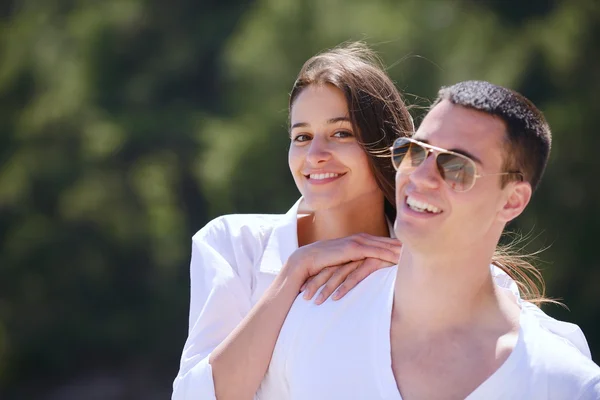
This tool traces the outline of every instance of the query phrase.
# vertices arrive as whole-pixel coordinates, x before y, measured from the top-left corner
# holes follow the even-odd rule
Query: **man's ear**
[[[532,194],[532,189],[529,182],[510,182],[505,189],[507,192],[503,205],[499,212],[499,216],[506,224],[521,214],[530,201]]]

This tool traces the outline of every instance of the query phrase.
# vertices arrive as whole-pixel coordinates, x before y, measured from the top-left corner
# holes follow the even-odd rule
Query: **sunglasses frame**
[[[397,167],[394,161],[394,149],[400,146],[397,142],[405,141],[419,146],[425,150],[425,156],[422,162],[406,175],[412,174],[428,157],[430,153],[434,153],[437,171],[444,182],[453,190],[460,193],[467,192],[473,188],[478,178],[489,176],[516,175],[519,177],[519,181],[523,182],[524,178],[523,172],[518,171],[514,171],[485,174],[479,174],[476,162],[467,156],[462,154],[431,145],[412,138],[405,137],[401,137],[396,139],[390,149],[390,153],[392,164],[395,170],[398,171],[399,165]],[[458,190],[450,185],[442,175],[440,168],[441,168],[437,161],[438,154],[448,154],[456,156],[465,160],[473,166],[473,170],[475,171],[473,180],[471,185],[463,190]]]

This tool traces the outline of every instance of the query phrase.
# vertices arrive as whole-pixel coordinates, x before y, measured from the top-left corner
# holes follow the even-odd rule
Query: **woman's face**
[[[289,152],[289,165],[296,184],[304,199],[307,206],[313,211],[335,208],[346,205],[369,205],[378,200],[383,199],[383,193],[379,188],[369,166],[367,154],[359,144],[351,123],[347,104],[343,92],[331,85],[311,85],[302,90],[293,104],[291,111],[291,144]]]

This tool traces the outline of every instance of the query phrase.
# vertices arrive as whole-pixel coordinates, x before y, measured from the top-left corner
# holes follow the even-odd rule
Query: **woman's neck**
[[[320,210],[312,212],[298,218],[298,239],[300,247],[317,241],[341,238],[359,233],[365,233],[377,236],[389,237],[390,234],[386,217],[384,213],[384,201],[382,197],[380,201],[375,202],[371,201],[367,205],[362,202],[346,203],[335,208]]]

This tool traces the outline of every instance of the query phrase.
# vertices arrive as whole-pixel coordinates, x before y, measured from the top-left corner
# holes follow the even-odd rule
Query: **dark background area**
[[[0,398],[5,399],[168,399],[187,331],[190,237],[213,217],[229,212],[285,212],[299,196],[287,167],[287,95],[303,62],[315,53],[348,40],[364,40],[378,51],[408,102],[425,108],[441,86],[468,79],[483,79],[514,88],[533,100],[544,112],[554,132],[552,156],[544,179],[529,208],[512,228],[531,234],[528,251],[550,247],[539,255],[550,296],[564,300],[569,310],[554,306],[544,308],[549,314],[582,326],[597,362],[600,358],[600,263],[597,250],[600,233],[600,149],[598,93],[600,89],[600,3],[596,0],[549,1],[398,0],[241,0],[203,1],[181,0],[82,0],[6,1],[0,1]],[[417,122],[423,109],[413,109]]]

